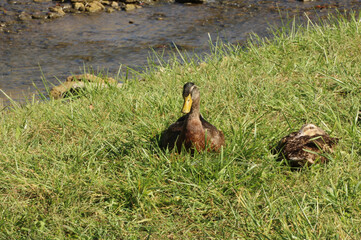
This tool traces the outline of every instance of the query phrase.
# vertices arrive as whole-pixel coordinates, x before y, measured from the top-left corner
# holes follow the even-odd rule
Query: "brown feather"
[[[167,149],[172,150],[175,146],[179,153],[183,147],[188,151],[194,152],[195,149],[199,152],[204,150],[213,151],[219,151],[221,147],[225,145],[224,134],[214,126],[208,122],[203,118],[199,112],[199,92],[198,94],[194,94],[198,97],[194,102],[195,107],[192,106],[191,112],[187,114],[180,118],[161,134],[160,147],[164,149],[169,148]],[[187,84],[190,85],[189,82],[184,86],[183,95],[187,94],[189,93],[185,93]],[[195,85],[191,85],[192,86],[192,91],[198,91]]]
[[[276,148],[277,152],[279,153],[278,160],[285,159],[292,168],[299,168],[305,166],[309,166],[315,163],[325,163],[329,160],[325,157],[324,153],[333,153],[333,147],[338,143],[338,139],[331,137],[321,129],[315,126],[321,131],[311,131],[311,135],[303,135],[302,129],[298,132],[293,132],[287,136],[283,137]],[[321,133],[323,134],[316,134]]]

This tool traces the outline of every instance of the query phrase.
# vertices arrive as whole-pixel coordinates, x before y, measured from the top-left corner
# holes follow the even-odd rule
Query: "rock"
[[[29,14],[25,12],[23,12],[17,17],[22,21],[27,21],[32,19],[32,16]]]
[[[119,6],[118,2],[113,1],[111,4],[111,7],[114,8],[118,8]]]
[[[55,6],[53,7],[49,7],[50,12],[48,13],[48,17],[49,19],[53,19],[57,18],[62,17],[66,14],[63,10],[64,9],[60,6]]]
[[[113,8],[106,8],[106,12],[111,13],[115,11],[115,9]]]
[[[104,1],[100,1],[101,4],[109,6],[111,5],[111,2],[110,1],[106,1],[102,0]]]
[[[34,2],[39,3],[47,2],[51,2],[53,0],[33,0]]]
[[[47,15],[41,12],[36,12],[32,14],[32,18],[35,19],[46,19],[47,17]]]
[[[68,92],[75,92],[73,91],[80,88],[85,85],[84,84],[83,82],[80,84],[78,84],[74,82],[66,82],[62,84],[53,88],[52,89],[49,93],[49,96],[54,99],[60,99],[64,97],[65,97]]]
[[[93,2],[89,3],[86,7],[86,10],[89,12],[98,12],[103,10],[106,8],[99,2]]]
[[[180,3],[187,3],[198,4],[202,4],[206,2],[206,0],[175,0],[175,2]]]
[[[50,97],[54,99],[59,99],[65,97],[67,94],[72,93],[70,94],[75,94],[81,89],[83,89],[89,87],[93,87],[106,88],[110,86],[114,86],[120,88],[122,85],[122,83],[118,83],[115,79],[109,77],[107,78],[101,78],[91,74],[82,74],[84,75],[79,75],[71,76],[67,77],[66,81],[62,84],[53,88],[49,93]]]
[[[83,81],[91,82],[96,83],[107,83],[112,84],[119,83],[113,78],[109,77],[103,78],[90,74],[83,74],[79,75],[76,75],[67,77],[66,82]]]
[[[77,2],[75,4],[74,2],[73,8],[79,11],[85,11],[85,5],[83,3]]]
[[[72,5],[68,3],[67,3],[63,5],[62,6],[62,7],[64,11],[72,8]]]
[[[62,8],[61,6],[56,6],[54,7],[50,7],[49,10],[54,13],[56,13],[60,16],[64,16],[65,14],[65,13]]]
[[[67,13],[76,13],[80,10],[78,10],[74,8],[68,8],[64,9],[64,12]],[[85,9],[84,7],[84,9],[83,12]]]
[[[136,5],[134,4],[125,4],[122,8],[123,10],[128,11],[134,10],[136,7]]]
[[[65,14],[64,12],[63,14],[54,12],[49,12],[48,14],[48,18],[51,19],[59,18],[64,16]]]

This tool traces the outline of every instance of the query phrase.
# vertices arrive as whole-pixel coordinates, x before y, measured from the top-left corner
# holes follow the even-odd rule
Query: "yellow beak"
[[[182,109],[182,113],[186,114],[190,112],[192,105],[192,99],[190,93],[188,96],[184,98],[184,104]]]

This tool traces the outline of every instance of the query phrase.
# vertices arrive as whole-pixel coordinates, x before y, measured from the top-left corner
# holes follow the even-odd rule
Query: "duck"
[[[182,109],[183,116],[179,118],[176,122],[172,124],[161,134],[160,143],[160,147],[163,149],[167,149],[171,150],[175,147],[180,154],[182,148],[193,153],[195,150],[199,152],[206,150],[210,152],[218,152],[225,144],[225,140],[223,132],[204,119],[200,112],[200,90],[193,82],[188,82],[183,86],[183,90],[182,94],[184,101]]]
[[[329,159],[322,153],[333,153],[333,147],[337,144],[339,139],[331,137],[321,128],[313,124],[304,124],[299,131],[291,133],[280,140],[275,150],[278,154],[278,161],[285,159],[289,166],[293,169],[298,169],[318,163],[327,163]]]

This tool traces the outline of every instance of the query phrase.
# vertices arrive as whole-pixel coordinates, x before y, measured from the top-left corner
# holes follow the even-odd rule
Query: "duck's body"
[[[196,150],[199,152],[203,150],[214,151],[218,151],[225,143],[224,136],[222,132],[203,118],[200,113],[200,96],[198,88],[192,83],[188,83],[184,85],[183,94],[185,101],[182,112],[187,114],[180,118],[161,134],[160,146],[165,149],[165,148],[172,149],[176,146],[179,153],[184,148],[192,151]]]
[[[281,139],[276,149],[279,153],[279,160],[285,159],[292,168],[299,168],[305,166],[309,166],[315,163],[325,163],[329,160],[321,153],[332,153],[334,145],[338,142],[338,139],[330,137],[327,133],[320,128],[312,124],[306,124],[297,132],[293,132],[287,136]]]

